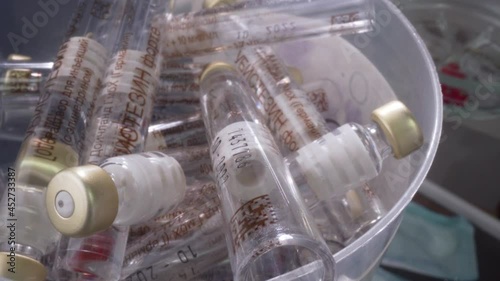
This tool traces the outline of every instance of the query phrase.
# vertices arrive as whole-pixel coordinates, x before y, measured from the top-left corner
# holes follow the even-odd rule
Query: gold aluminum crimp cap
[[[94,165],[86,165],[82,166],[69,168],[62,171],[55,175],[53,179],[49,182],[46,197],[46,205],[50,220],[56,229],[65,235],[72,237],[85,237],[104,230],[110,227],[117,215],[119,203],[118,194],[116,187],[110,175],[101,168]]]
[[[10,252],[0,252],[0,279],[3,280],[4,278],[8,280],[19,281],[46,281],[47,272],[46,268],[39,262],[37,260],[15,253],[15,258],[11,260]],[[10,264],[12,261],[12,265]]]
[[[414,116],[408,108],[401,101],[392,101],[374,110],[371,115],[372,120],[380,126],[387,140],[392,148],[394,157],[397,159],[403,158],[419,148],[423,145],[423,135],[420,127]]]
[[[291,77],[294,81],[296,83],[299,85],[302,85],[304,82],[303,77],[301,71],[297,68],[291,66],[287,66],[287,69]]]
[[[223,62],[213,62],[206,66],[202,73],[200,77],[200,82],[202,82],[207,76],[209,74],[213,72],[218,71],[223,69],[231,71],[236,71],[235,67],[227,63]]]
[[[203,8],[205,9],[209,9],[222,6],[225,5],[230,5],[235,3],[235,0],[205,0],[203,3]]]

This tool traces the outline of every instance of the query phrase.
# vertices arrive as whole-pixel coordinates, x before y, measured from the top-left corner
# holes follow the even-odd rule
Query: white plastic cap
[[[313,142],[298,150],[298,152],[296,160],[307,180],[308,185],[314,190],[318,198],[327,199],[335,195],[345,194],[350,188],[374,177],[377,175],[376,165],[373,161],[367,149],[351,126],[347,124],[340,127],[337,130],[327,134],[317,141]]]
[[[117,215],[114,224],[117,225],[130,225],[139,223],[171,210],[184,198],[186,189],[186,181],[184,173],[179,163],[173,158],[163,153],[157,152],[148,152],[148,153],[129,155],[110,158],[100,166],[110,174],[118,190],[120,201]]]

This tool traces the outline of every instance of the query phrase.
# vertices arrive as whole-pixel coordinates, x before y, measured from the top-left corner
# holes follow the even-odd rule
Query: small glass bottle
[[[382,217],[385,212],[381,202],[365,183],[366,179],[373,179],[380,171],[380,167],[373,169],[370,157],[361,143],[369,141],[364,139],[359,140],[353,128],[365,133],[365,129],[355,124],[345,125],[331,132],[317,107],[320,103],[315,103],[301,87],[294,82],[291,75],[283,62],[268,45],[239,50],[233,61],[253,90],[253,99],[265,114],[268,126],[273,133],[276,140],[280,145],[281,152],[288,158],[294,159],[290,154],[302,151],[297,162],[306,165],[307,157],[311,157],[307,165],[299,169],[309,169],[315,165],[326,165],[320,163],[322,158],[337,157],[329,162],[330,166],[319,172],[316,183],[310,180],[307,184],[312,190],[311,196],[306,196],[306,201],[315,201],[309,197],[320,198],[318,207],[312,210],[316,222],[324,227],[323,232],[335,233],[341,230],[335,228],[347,225],[351,228],[359,228],[360,232],[352,231],[343,231],[336,236],[339,240],[329,243],[333,252],[337,248],[336,244],[344,245],[362,233],[368,225],[372,225]],[[401,117],[401,123],[389,123],[384,127],[394,130],[401,128],[404,132],[393,137],[394,142],[404,143],[410,148],[399,155],[397,147],[393,147],[394,155],[403,157],[417,149],[422,145],[423,140],[420,129],[412,114],[401,102],[394,102],[373,112],[379,123],[390,119],[392,115]],[[329,140],[331,145],[326,145],[318,156],[319,151],[308,151],[306,147],[312,147],[311,143],[318,140]],[[341,221],[335,218],[341,206],[349,206],[342,210],[347,213]],[[414,138],[414,144],[407,144],[406,134]],[[367,132],[377,128],[374,124],[366,128]],[[378,131],[380,138],[387,137]],[[309,194],[309,191],[301,190],[303,194]],[[372,138],[378,142],[383,142],[376,138]],[[352,216],[352,221],[346,220]]]
[[[348,244],[361,235],[369,227],[378,221],[385,212],[381,203],[365,183],[376,177],[382,169],[383,160],[392,155],[395,159],[402,159],[421,147],[423,143],[423,136],[420,128],[415,118],[405,105],[399,101],[392,101],[378,108],[372,112],[372,123],[364,126],[353,123],[346,124],[299,149],[296,153],[288,157],[290,168],[299,187],[307,187],[301,189],[307,205],[318,212],[318,208],[326,211],[331,223],[337,222],[329,227],[337,230],[338,242],[344,245]]]
[[[228,64],[218,62],[207,67],[200,78],[202,111],[209,138],[211,142],[211,156],[224,219],[227,224],[226,239],[231,262],[236,280],[265,280],[279,276],[291,280],[331,280],[333,276],[333,257],[311,220],[309,214],[302,201],[269,131],[262,123],[261,117],[248,96],[250,90],[236,70]]]
[[[165,58],[192,57],[230,49],[236,49],[250,46],[274,43],[333,34],[349,34],[365,32],[372,29],[373,3],[369,0],[324,0],[308,1],[304,0],[256,1],[249,1],[207,0],[204,7],[214,7],[222,4],[226,6],[210,9],[205,9],[178,15],[170,16],[164,28],[166,36],[163,45],[165,46],[163,54]]]
[[[298,150],[294,156],[288,158],[293,160],[290,164],[297,165],[308,183],[315,191],[318,198],[326,198],[345,193],[353,187],[372,179],[379,174],[382,168],[383,160],[392,155],[395,159],[402,159],[422,146],[423,142],[423,137],[419,126],[413,115],[404,104],[398,101],[392,101],[378,108],[372,112],[372,123],[363,126],[355,123],[346,124]],[[351,165],[344,165],[350,161]]]
[[[183,198],[186,187],[186,180],[180,164],[173,158],[160,152],[150,152],[109,158],[99,166],[91,165],[81,166],[63,170],[50,181],[47,191],[47,203],[49,217],[54,225],[62,234],[74,237],[85,237],[104,230],[112,225],[125,226],[136,224],[167,212],[174,208]],[[137,198],[141,198],[141,202],[136,202]]]

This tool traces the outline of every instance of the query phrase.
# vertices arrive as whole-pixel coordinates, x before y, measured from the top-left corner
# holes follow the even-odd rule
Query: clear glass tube
[[[289,73],[287,68],[280,58],[275,55],[271,47],[267,46],[240,49],[234,59],[234,63],[249,85],[252,89],[253,97],[257,106],[264,114],[268,127],[273,133],[282,153],[286,155],[297,150],[307,144],[317,139],[328,132],[326,122],[309,98],[306,92],[297,84]]]
[[[192,279],[192,281],[208,281],[212,280],[225,281],[233,281],[233,276],[229,260],[225,260],[213,267],[208,271],[201,274],[195,278]]]
[[[332,255],[313,224],[284,163],[283,158],[279,152],[267,128],[263,125],[260,115],[248,97],[249,89],[235,69],[224,63],[215,63],[208,67],[202,75],[200,83],[203,95],[201,99],[203,115],[209,138],[212,144],[211,155],[214,171],[214,178],[217,184],[224,219],[227,224],[226,237],[229,254],[236,280],[265,280],[285,275],[288,280],[330,280],[333,276],[333,264]]]
[[[198,94],[199,92],[199,84],[194,80],[180,80],[168,78],[162,78],[156,97],[153,118],[154,122],[171,117],[172,115],[187,114],[192,114],[200,112],[200,107]]]
[[[170,213],[158,217],[150,222],[134,226],[131,229],[122,275],[122,279],[129,278],[135,278],[148,268],[155,272],[169,272],[173,275],[183,272],[191,277],[200,270],[198,264],[201,263],[210,266],[217,262],[216,257],[209,254],[214,253],[222,259],[227,256],[224,234],[222,230],[223,222],[220,213],[220,202],[218,198],[214,182],[209,178],[192,182],[182,203]],[[182,250],[183,254],[178,253]]]
[[[19,141],[23,141],[26,130],[30,124],[32,118],[41,95],[29,93],[17,93],[15,94],[6,94],[0,95],[0,139]]]
[[[34,115],[28,128],[19,154],[16,161],[15,212],[7,213],[7,203],[12,200],[12,195],[5,193],[1,202],[0,221],[5,222],[16,218],[16,249],[7,246],[9,233],[4,231],[0,232],[0,260],[14,250],[18,260],[23,259],[27,260],[26,267],[18,270],[34,276],[26,276],[26,280],[43,280],[47,272],[40,262],[40,258],[54,249],[60,235],[52,226],[45,212],[44,192],[50,179],[60,170],[82,163],[82,155],[88,121],[92,116],[95,98],[102,83],[101,79],[105,70],[104,63],[107,59],[107,50],[114,41],[114,35],[109,33],[120,20],[123,13],[123,1],[113,1],[79,1],[77,8],[66,35],[67,40],[60,48],[42,94],[36,106]],[[1,277],[8,280],[18,277],[2,270]],[[106,6],[96,7],[97,2]]]
[[[273,43],[296,39],[301,39],[332,34],[358,33],[371,30],[372,26],[373,7],[370,0],[284,0],[276,1],[266,0],[264,1],[242,1],[219,8],[171,16],[164,28],[166,35],[164,43],[164,54],[165,58],[182,57],[192,57],[226,49]],[[218,1],[225,3],[229,1]]]
[[[150,151],[164,151],[168,149],[180,148],[184,147],[207,144],[206,132],[204,124],[200,113],[184,116],[177,116],[168,120],[163,120],[151,125],[148,130],[148,134],[146,142],[145,150]]]
[[[86,163],[99,165],[106,159],[110,157],[141,152],[144,148],[144,142],[152,114],[154,97],[158,83],[161,64],[160,48],[161,38],[160,26],[163,19],[162,15],[168,7],[169,0],[158,0],[140,1],[127,1],[126,16],[120,28],[119,37],[108,68],[103,89],[97,100],[96,116],[91,125],[91,138],[86,150]],[[118,280],[124,256],[129,227],[121,227],[113,226],[105,231],[87,238],[67,238],[60,243],[54,268],[57,275],[63,278],[77,278],[81,280]]]

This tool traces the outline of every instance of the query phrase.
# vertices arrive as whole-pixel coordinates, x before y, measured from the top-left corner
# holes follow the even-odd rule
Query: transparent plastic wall
[[[347,41],[364,55],[377,69],[384,77],[398,98],[412,111],[421,127],[424,137],[424,144],[422,148],[407,158],[402,160],[391,159],[385,163],[381,175],[369,183],[373,188],[374,192],[381,198],[385,207],[390,211],[378,224],[353,243],[334,255],[336,262],[336,280],[369,280],[373,269],[375,269],[398,228],[401,218],[400,214],[416,192],[423,181],[432,163],[440,140],[442,117],[442,101],[440,85],[433,61],[423,42],[409,22],[397,8],[388,0],[375,1],[375,19],[374,32],[344,37]],[[369,86],[359,73],[354,73],[350,80],[357,80],[362,85]],[[353,89],[351,96],[355,100],[360,101],[361,106],[359,110],[363,111],[363,96],[358,96]],[[343,52],[348,61],[355,59],[356,54],[347,52]],[[373,89],[366,94],[381,96],[382,94]]]

